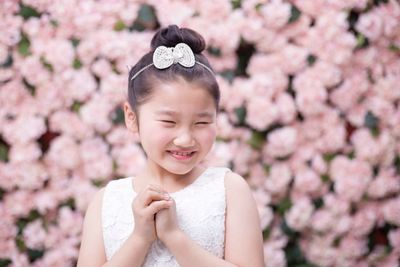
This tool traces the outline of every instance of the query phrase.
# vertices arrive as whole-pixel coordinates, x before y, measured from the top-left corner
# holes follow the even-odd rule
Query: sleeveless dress
[[[178,191],[169,195],[175,200],[176,206],[177,219],[180,229],[187,234],[189,238],[206,250],[218,257],[223,259],[224,253],[225,231],[226,197],[224,181],[225,173],[231,169],[223,167],[208,167],[195,181]],[[110,181],[106,186],[102,202],[102,221],[103,239],[107,261],[111,259],[112,257],[127,239],[134,229],[134,220],[131,205],[133,200],[137,194],[132,187],[132,181],[133,177],[124,178]],[[143,263],[142,267],[152,267],[157,266],[168,267],[179,266],[175,258],[159,239],[152,243]]]

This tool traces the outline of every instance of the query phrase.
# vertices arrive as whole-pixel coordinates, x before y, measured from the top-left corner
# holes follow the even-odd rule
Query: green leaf
[[[58,205],[58,208],[60,208],[64,206],[69,207],[73,210],[77,209],[76,208],[75,199],[72,197],[71,197],[67,199],[63,202]]]
[[[16,246],[17,244],[18,249],[20,252],[24,252],[26,250],[26,246],[22,237],[21,236],[17,236],[15,240],[16,242]]]
[[[31,85],[24,77],[22,80],[24,85],[25,85],[26,88],[32,96],[35,96],[36,92],[36,90],[35,86]]]
[[[112,112],[111,117],[111,118],[114,124],[123,124],[125,120],[123,108],[119,106]]]
[[[7,68],[12,66],[13,62],[13,58],[11,53],[8,53],[7,59],[0,65],[0,67]]]
[[[371,133],[375,136],[379,135],[379,118],[375,116],[372,112],[368,111],[364,119],[364,126],[370,129]]]
[[[72,37],[71,41],[74,48],[75,48],[79,45],[80,41],[79,39],[73,38]]]
[[[95,186],[99,188],[103,186],[103,183],[104,179],[91,179],[91,183]]]
[[[400,155],[397,155],[394,161],[394,166],[398,174],[400,174]]]
[[[142,31],[147,30],[145,29],[154,30],[159,26],[156,15],[155,10],[152,6],[147,4],[142,4],[139,10],[137,18],[134,22],[132,26],[129,27],[129,30]]]
[[[400,53],[400,46],[393,43],[391,43],[389,47],[389,51],[390,50],[396,53]]]
[[[8,265],[12,263],[12,261],[10,259],[0,258],[0,267],[7,267]]]
[[[263,146],[265,139],[265,134],[261,133],[262,132],[253,131],[249,141],[248,142],[249,145],[254,149],[260,150]]]
[[[330,179],[329,175],[325,174],[323,175],[321,175],[321,180],[325,183],[329,182],[330,180]]]
[[[335,155],[336,154],[328,153],[323,155],[324,160],[328,163],[332,161],[334,159]]]
[[[315,65],[313,64],[315,63],[317,58],[316,57],[315,55],[311,54],[309,56],[308,54],[307,61],[309,66]]]
[[[269,228],[265,228],[267,229],[263,230],[262,235],[263,233],[263,240],[268,240],[269,237],[271,233],[271,229]]]
[[[221,49],[217,47],[211,46],[209,46],[207,50],[210,54],[214,56],[219,57],[221,56]]]
[[[292,205],[292,203],[290,199],[289,198],[285,198],[283,199],[278,203],[277,207],[277,211],[282,217],[286,212],[286,211],[290,209]]]
[[[73,68],[76,69],[80,69],[82,67],[82,63],[79,59],[79,58],[76,57],[73,62]]]
[[[18,44],[18,51],[22,56],[26,56],[30,55],[30,50],[29,52],[30,45],[30,41],[26,35],[24,34],[22,34],[20,42]]]
[[[292,23],[296,21],[300,18],[301,14],[301,11],[294,5],[292,5],[291,8],[291,15],[288,21],[288,23]]]
[[[9,147],[6,143],[0,142],[0,161],[7,162],[8,162],[9,158],[8,157]]]
[[[226,80],[231,84],[232,83],[234,78],[235,78],[235,72],[232,70],[226,70],[220,73],[219,74]]]
[[[235,9],[241,8],[241,5],[242,1],[240,0],[231,0],[232,8]]]
[[[238,119],[239,124],[244,124],[246,116],[246,114],[247,112],[245,107],[243,105],[242,107],[236,108],[234,111]]]
[[[19,15],[23,17],[26,20],[31,17],[40,17],[40,13],[37,10],[30,6],[21,4],[20,9]]]
[[[114,25],[114,30],[117,31],[121,31],[125,29],[126,27],[125,23],[121,20],[118,20]]]
[[[369,45],[369,41],[368,40],[363,34],[359,33],[357,33],[357,42],[356,49],[364,48],[368,46]]]
[[[40,57],[40,60],[43,66],[51,72],[55,71],[54,70],[54,69],[51,64],[47,61],[46,60],[44,57]]]
[[[44,253],[44,250],[37,250],[28,248],[27,251],[27,252],[30,262],[32,262],[38,259],[43,257]]]
[[[74,112],[78,113],[80,109],[83,104],[81,102],[75,101],[72,105],[71,110]]]

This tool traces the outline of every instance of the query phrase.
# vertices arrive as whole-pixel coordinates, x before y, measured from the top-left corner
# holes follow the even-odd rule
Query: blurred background
[[[134,175],[146,160],[136,137],[126,130],[121,105],[127,94],[128,71],[149,48],[151,38],[157,29],[172,24],[191,28],[203,35],[208,45],[205,53],[216,71],[222,94],[218,139],[207,159],[214,165],[227,166],[244,177],[252,188],[258,206],[264,237],[265,267],[294,267],[344,267],[399,266],[400,240],[400,3],[396,0],[227,0],[210,1],[190,0],[150,0],[146,1],[112,0],[1,0],[0,8],[0,266],[76,266],[84,213],[94,193],[110,180]]]

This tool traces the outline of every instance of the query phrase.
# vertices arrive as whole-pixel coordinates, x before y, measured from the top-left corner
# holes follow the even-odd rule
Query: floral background
[[[206,53],[217,72],[222,94],[218,139],[208,159],[221,166],[228,166],[244,177],[252,187],[260,214],[264,237],[265,267],[295,266],[299,267],[334,266],[338,267],[399,266],[400,243],[400,5],[398,0],[222,0],[217,1],[183,0],[150,0],[144,1],[110,0],[2,0],[0,7],[0,266],[75,266],[78,254],[84,213],[93,194],[110,180],[133,175],[146,161],[137,139],[124,126],[121,104],[126,98],[128,69],[148,50],[152,34],[161,27],[172,24],[193,28],[204,36],[208,44]]]

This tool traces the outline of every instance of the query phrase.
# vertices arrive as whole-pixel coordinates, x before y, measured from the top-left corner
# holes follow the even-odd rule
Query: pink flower
[[[91,68],[90,68],[93,73],[94,74],[99,77],[101,78],[105,78],[112,73],[112,67],[109,61],[103,58],[101,58],[92,63]]]
[[[260,9],[260,11],[263,16],[265,20],[264,22],[267,28],[276,29],[282,28],[284,26],[288,23],[291,13],[291,5],[288,3],[284,2],[280,0],[274,0],[264,4]]]
[[[83,218],[81,213],[76,211],[72,211],[70,207],[65,206],[59,209],[58,219],[59,223],[59,228],[63,233],[66,236],[77,236],[81,234],[83,219]]]
[[[9,209],[9,211],[12,216],[19,217],[23,217],[27,216],[33,207],[33,203],[32,198],[33,200],[34,195],[32,192],[25,190],[17,190],[19,191],[11,192],[5,195],[3,202],[4,202],[4,208]]]
[[[43,40],[33,39],[32,46],[33,53],[42,54],[48,63],[52,65],[53,69],[57,72],[60,72],[72,66],[75,55],[74,49],[71,42],[68,40],[60,38],[51,38],[53,39]]]
[[[109,101],[108,97],[100,94],[95,94],[92,98],[83,105],[80,110],[80,114],[83,121],[100,133],[105,133],[109,131],[112,127],[112,123],[109,115],[114,108],[113,104]]]
[[[128,143],[122,146],[114,146],[111,151],[111,154],[116,163],[117,167],[116,174],[126,176],[137,174],[140,170],[140,169],[144,167],[146,162],[146,158],[142,150],[137,144],[133,143]]]
[[[393,149],[395,141],[388,131],[384,131],[380,134],[378,138],[373,137],[371,133],[368,129],[364,128],[360,128],[353,133],[351,137],[351,141],[354,146],[357,158],[364,160],[368,162],[373,165],[382,164],[386,166],[390,165],[394,158],[394,149]]]
[[[305,193],[313,193],[317,192],[321,189],[322,185],[322,181],[319,175],[309,168],[304,168],[296,172],[294,180],[294,189]]]
[[[262,131],[266,129],[277,119],[278,115],[278,111],[275,105],[271,101],[267,99],[257,98],[251,98],[247,104],[246,122],[252,127],[260,131]]]
[[[30,143],[24,144],[14,144],[10,149],[9,154],[9,158],[10,162],[14,163],[25,162],[32,162],[38,160],[39,158],[42,154],[42,152],[37,142],[30,142]]]
[[[361,209],[353,216],[351,229],[350,231],[352,235],[357,236],[364,236],[369,234],[375,225],[377,217],[374,210],[368,209],[368,207],[364,207],[366,208]]]
[[[383,215],[385,219],[387,222],[395,225],[400,226],[400,199],[398,196],[397,198],[393,198],[387,201],[383,204]]]
[[[390,231],[389,230],[388,237],[389,241],[391,246],[392,246],[394,251],[397,252],[397,255],[400,251],[400,229],[398,228]]]
[[[109,148],[107,144],[103,142],[101,138],[85,139],[80,145],[79,150],[79,154],[81,157],[83,165],[83,169],[85,176],[90,179],[105,179],[111,176],[113,167],[113,164],[111,159],[108,155]]]
[[[50,189],[42,189],[42,190],[38,192],[34,195],[33,204],[36,209],[42,214],[46,214],[49,211],[53,210],[57,207],[59,199],[57,195],[58,192],[54,190]]]
[[[310,69],[310,71],[314,74],[312,74],[315,78],[322,82],[323,85],[328,88],[336,85],[340,83],[342,79],[342,72],[340,68],[335,65],[325,61],[319,60]]]
[[[113,127],[111,131],[108,133],[106,138],[107,142],[113,146],[119,146],[131,143],[132,142],[139,142],[140,140],[138,135],[131,132],[124,126],[120,125],[118,127],[118,125],[114,127]]]
[[[267,138],[268,142],[266,145],[266,153],[274,157],[285,157],[289,155],[295,151],[297,144],[297,135],[298,137],[297,130],[293,127],[283,127],[273,131],[269,134]]]
[[[79,165],[81,160],[80,157],[77,143],[73,138],[67,135],[62,135],[52,140],[49,151],[47,153],[46,157],[46,161],[50,164],[54,164],[58,165],[63,168],[73,170]]]
[[[383,24],[382,17],[376,12],[371,12],[365,13],[361,15],[361,16],[358,20],[355,28],[370,40],[372,41],[376,41],[382,34],[383,28]]]
[[[44,231],[44,227],[41,220],[39,219],[38,219],[30,223],[24,228],[23,233],[24,241],[27,246],[32,249],[36,249],[39,250],[44,248],[44,241],[46,236],[46,232]]]
[[[64,135],[67,135],[74,138],[78,140],[82,140],[90,137],[94,135],[93,129],[82,121],[78,114],[72,112],[68,110],[59,109],[59,110],[49,116],[49,128],[54,132],[60,133]]]
[[[93,76],[87,68],[82,68],[78,70],[72,70],[74,69],[68,70],[63,72],[61,77],[64,82],[65,89],[63,92],[64,97],[67,99],[73,100],[81,102],[87,101],[94,92],[96,90],[97,84]]]
[[[2,241],[0,244],[6,240],[10,240],[14,241],[15,237],[17,236],[18,230],[15,219],[14,218],[10,211],[5,208],[9,207],[4,204],[5,203],[0,203],[0,215],[2,219],[2,223],[0,225],[0,238]]]
[[[34,86],[38,86],[43,85],[51,80],[51,75],[49,71],[45,68],[40,60],[39,56],[35,55],[33,55],[28,57],[20,63],[20,68],[21,73],[28,82],[30,84]]]
[[[328,168],[327,164],[321,155],[322,154],[315,154],[312,159],[311,165],[314,170],[319,174],[324,174],[327,172]]]
[[[388,196],[388,195],[398,193],[400,190],[400,185],[398,182],[400,177],[399,176],[395,174],[395,171],[392,167],[391,169],[379,171],[381,172],[378,175],[370,184],[367,192],[370,197],[375,198],[382,198]]]
[[[283,163],[278,163],[271,166],[270,173],[268,177],[267,177],[264,185],[267,191],[273,194],[278,194],[280,195],[285,193],[291,180],[292,180],[292,174],[290,169],[288,165]]]
[[[350,235],[346,235],[341,239],[339,247],[340,255],[341,257],[353,259],[358,258],[362,256],[368,252],[368,242],[366,238],[356,238]]]
[[[313,212],[314,212],[314,207],[310,199],[305,197],[305,198],[300,199],[295,201],[289,211],[285,214],[285,218],[288,225],[288,226],[297,231],[300,231],[304,229],[308,224]]]
[[[350,201],[359,201],[368,187],[369,184],[372,178],[372,171],[370,165],[364,161],[358,160],[350,160],[343,156],[336,156],[331,163],[330,174],[334,182],[334,187],[336,192],[340,195],[346,199]]]
[[[295,120],[297,113],[295,103],[293,97],[287,93],[282,93],[277,96],[276,101],[275,103],[278,110],[278,119],[281,123],[285,124],[289,124]]]
[[[268,267],[286,267],[287,265],[285,254],[283,250],[274,249],[267,244],[265,245],[264,246],[264,252],[265,266]]]
[[[9,144],[17,143],[21,144],[25,144],[38,138],[46,131],[46,127],[45,122],[43,118],[39,116],[29,115],[20,115],[14,120],[9,123],[6,123],[2,128],[3,136]]]
[[[335,219],[333,215],[329,210],[325,209],[320,209],[315,211],[310,220],[311,226],[314,231],[319,232],[325,232],[331,230],[334,224],[334,219]]]
[[[308,49],[302,47],[289,44],[282,47],[281,47],[278,53],[279,53],[279,60],[278,65],[281,70],[286,74],[295,74],[299,72],[305,68],[307,64],[307,58],[309,54],[309,53]]]
[[[234,168],[236,172],[242,175],[246,175],[249,171],[249,166],[256,161],[258,156],[255,150],[251,148],[248,144],[242,142],[238,142],[234,141],[233,143],[232,141],[233,148],[231,153],[234,155],[232,160],[233,162]]]
[[[125,99],[126,101],[126,95],[127,81],[125,76],[124,75],[120,75],[113,73],[111,73],[102,79],[100,83],[100,92],[108,97],[110,102],[117,104],[122,103]]]

